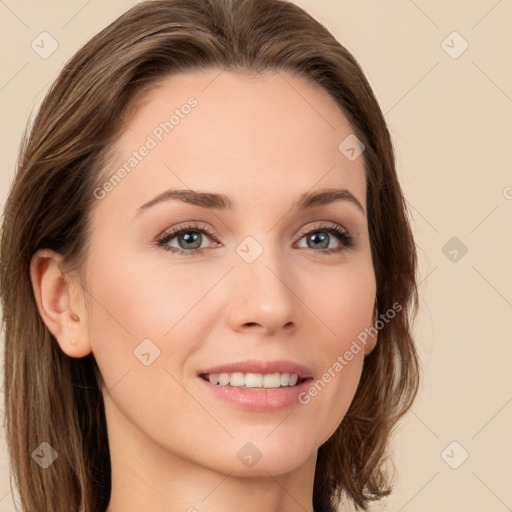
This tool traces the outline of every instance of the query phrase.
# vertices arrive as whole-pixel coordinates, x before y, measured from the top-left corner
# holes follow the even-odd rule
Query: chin
[[[267,428],[264,436],[244,436],[233,439],[222,446],[216,466],[222,461],[221,467],[217,467],[219,471],[234,476],[244,477],[251,476],[255,477],[259,476],[268,478],[269,474],[276,476],[294,471],[308,460],[311,456],[316,455],[318,445],[308,438],[302,437],[291,438],[283,428],[282,435],[278,435]],[[233,457],[227,456],[228,453],[233,453]]]

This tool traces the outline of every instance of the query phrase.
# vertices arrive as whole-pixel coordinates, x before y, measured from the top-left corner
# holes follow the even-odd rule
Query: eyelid
[[[205,232],[208,236],[215,237],[218,233],[214,229],[209,227],[207,224],[196,221],[192,221],[194,222],[187,223],[169,228],[165,230],[160,234],[156,237],[157,241],[161,240],[168,237],[169,235],[177,233],[178,234],[183,231],[192,231]]]
[[[312,232],[321,230],[329,228],[338,229],[350,236],[348,230],[339,224],[329,221],[315,221],[315,223],[304,228],[299,231],[299,237],[301,238],[306,235]]]
[[[165,230],[156,237],[159,240],[173,233],[178,233],[184,230],[192,230],[205,231],[209,236],[213,237],[218,236],[218,232],[211,228],[206,224],[199,221],[193,221],[193,223],[181,225],[171,228]],[[316,230],[324,229],[329,227],[341,229],[343,231],[348,235],[350,235],[349,231],[339,224],[329,221],[316,221],[315,224],[303,228],[299,231],[298,235],[300,238]]]

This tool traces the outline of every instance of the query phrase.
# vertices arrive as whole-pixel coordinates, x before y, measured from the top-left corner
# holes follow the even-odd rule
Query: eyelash
[[[173,253],[189,256],[198,255],[207,249],[195,249],[185,250],[173,247],[167,245],[171,240],[182,234],[191,232],[200,233],[215,239],[217,232],[200,226],[196,223],[170,229],[157,239],[155,245]],[[301,234],[299,240],[314,233],[328,233],[335,236],[342,244],[341,248],[333,249],[326,249],[318,251],[314,249],[308,248],[314,251],[327,254],[339,253],[354,246],[355,240],[345,229],[338,225],[334,224],[317,224],[311,229]]]

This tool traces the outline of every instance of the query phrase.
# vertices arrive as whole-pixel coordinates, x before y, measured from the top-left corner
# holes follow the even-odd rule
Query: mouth
[[[248,361],[240,361],[209,368],[203,368],[197,372],[197,376],[204,385],[205,392],[210,393],[215,397],[239,409],[254,412],[273,412],[301,404],[299,396],[307,391],[314,379],[312,369],[292,361],[283,360],[273,361],[250,360]]]
[[[270,374],[255,373],[233,372],[229,373],[200,373],[199,377],[212,384],[221,387],[237,387],[243,389],[270,389],[296,387],[309,380],[312,380],[312,377],[303,377],[295,373],[268,373]]]

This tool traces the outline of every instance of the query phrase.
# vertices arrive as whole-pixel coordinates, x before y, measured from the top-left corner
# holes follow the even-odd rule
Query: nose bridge
[[[274,331],[296,320],[295,316],[296,310],[295,304],[296,298],[293,292],[293,286],[290,268],[287,264],[283,245],[273,239],[272,234],[267,233],[263,235],[247,236],[236,248],[235,268],[233,274],[233,292],[230,299],[231,305],[231,321],[235,323],[234,327],[257,323],[266,329]]]

